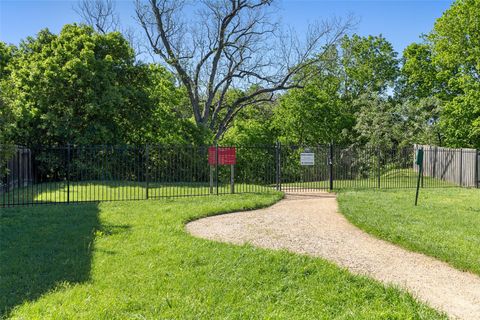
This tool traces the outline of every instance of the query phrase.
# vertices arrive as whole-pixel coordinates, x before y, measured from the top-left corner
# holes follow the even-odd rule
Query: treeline
[[[66,25],[57,36],[44,29],[35,37],[29,37],[16,47],[0,43],[1,67],[2,139],[21,145],[112,144],[178,143],[192,142],[200,143],[205,136],[190,120],[183,89],[177,85],[172,74],[159,64],[147,64],[135,62],[134,52],[126,39],[119,33],[100,34],[85,25]]]
[[[325,50],[296,76],[302,79],[302,86],[276,93],[274,99],[243,108],[230,123],[218,142],[224,144],[261,145],[276,142],[311,145],[333,142],[337,144],[399,147],[416,143],[455,147],[480,147],[480,28],[480,0],[462,0],[454,3],[435,24],[432,31],[423,37],[423,41],[409,45],[400,56],[382,35],[364,37],[353,34],[344,36],[334,45]],[[45,30],[25,40],[17,47],[0,42],[0,138],[2,142],[25,145],[150,144],[210,144],[215,142],[215,132],[195,121],[187,91],[175,75],[160,64],[138,62],[128,41],[118,32],[102,34],[85,25],[66,25],[58,35]],[[227,103],[258,89],[253,87],[229,89],[221,100]]]
[[[322,71],[308,81],[303,89],[290,90],[278,98],[275,103],[260,110],[251,109],[239,116],[233,127],[225,136],[229,142],[270,142],[277,140],[294,143],[312,144],[332,142],[345,145],[366,145],[392,147],[400,147],[415,143],[454,147],[465,147],[480,148],[480,30],[477,25],[480,20],[480,1],[476,0],[456,1],[436,22],[431,32],[422,37],[423,42],[410,44],[400,56],[383,36],[360,37],[356,35],[343,37],[336,48],[324,55],[317,69]]]

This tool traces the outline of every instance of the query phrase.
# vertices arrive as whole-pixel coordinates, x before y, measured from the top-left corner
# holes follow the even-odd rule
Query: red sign
[[[236,149],[233,147],[218,147],[218,165],[232,165],[236,164]],[[209,147],[208,150],[208,161],[210,165],[216,165],[217,161],[216,160],[216,147]]]

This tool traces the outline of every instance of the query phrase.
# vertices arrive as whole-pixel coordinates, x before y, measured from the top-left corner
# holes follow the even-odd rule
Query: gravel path
[[[447,313],[451,318],[468,319],[480,319],[480,277],[453,268],[446,264],[428,256],[408,251],[397,246],[369,235],[351,224],[339,213],[335,196],[330,193],[287,194],[285,199],[266,209],[228,214],[204,218],[187,224],[187,230],[192,234],[199,237],[238,244],[250,243],[263,248],[284,249],[294,252],[325,258],[358,274],[366,275],[383,282],[399,286],[407,290],[419,299],[438,309]]]

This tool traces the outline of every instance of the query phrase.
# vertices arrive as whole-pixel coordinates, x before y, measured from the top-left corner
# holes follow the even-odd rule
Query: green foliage
[[[376,36],[361,37],[356,34],[350,37],[346,36],[342,39],[340,46],[342,52],[341,63],[344,74],[344,95],[347,97],[357,97],[367,92],[373,92],[379,94],[384,94],[388,88],[393,87],[395,81],[399,73],[397,54],[394,50],[392,44],[385,39],[382,35]]]
[[[12,156],[13,148],[6,145],[12,142],[9,138],[11,132],[14,128],[15,124],[15,116],[11,106],[8,100],[8,97],[5,91],[5,80],[9,75],[10,73],[7,67],[13,56],[15,49],[13,46],[9,46],[0,41],[0,174],[6,172],[5,163]]]
[[[451,146],[480,147],[480,102],[479,98],[480,80],[480,31],[479,27],[480,15],[480,0],[462,0],[454,3],[450,9],[445,12],[443,16],[436,21],[434,28],[429,37],[433,47],[433,61],[438,70],[437,77],[446,85],[443,90],[446,101],[441,123],[445,131],[446,143]]]
[[[396,109],[399,115],[398,122],[398,136],[404,146],[415,144],[443,145],[443,134],[439,124],[439,119],[442,109],[442,101],[438,98],[434,96],[432,97],[427,97],[416,100],[414,99],[408,99],[397,102]]]
[[[357,109],[355,130],[358,134],[358,141],[370,147],[381,146],[387,148],[391,148],[398,144],[397,136],[398,130],[397,125],[399,122],[395,111],[395,107],[391,100],[384,99],[374,94],[364,94],[354,101],[355,108]]]
[[[132,99],[132,104],[139,103],[139,108],[143,108],[143,110],[137,110],[137,118],[133,121],[126,121],[121,124],[122,129],[130,132],[130,142],[137,143],[183,144],[188,143],[200,144],[205,140],[205,135],[201,128],[197,127],[194,122],[188,107],[188,100],[184,88],[176,86],[174,76],[162,66],[157,64],[149,64],[147,65],[136,65],[135,69],[138,74],[136,78],[136,87],[141,88],[137,92],[137,96]]]
[[[121,84],[126,83],[132,75],[129,69],[133,64],[133,52],[120,34],[97,35],[91,28],[84,26],[66,25],[58,36],[44,30],[39,33],[36,39],[29,38],[21,44],[18,53],[12,61],[11,85],[8,89],[12,91],[13,98],[12,105],[19,112],[18,129],[15,134],[15,142],[25,144],[57,144],[113,143],[116,137],[124,136],[119,127],[117,121],[125,116],[122,112],[124,101]]]
[[[429,122],[434,124],[438,144],[454,147],[480,147],[480,103],[478,94],[480,86],[480,30],[477,25],[480,20],[480,0],[461,0],[455,2],[436,22],[432,32],[425,37],[425,42],[420,44],[413,44],[405,49],[401,83],[397,92],[403,100],[408,100],[408,104],[415,104],[421,109],[422,99],[437,99],[436,108],[432,108]]]
[[[339,85],[338,79],[331,77],[323,79],[319,77],[309,82],[303,89],[295,89],[290,91],[283,96],[275,113],[274,123],[280,133],[280,140],[283,142],[291,142],[301,144],[323,144],[332,142],[343,143],[346,141],[348,131],[352,126],[353,118],[349,110],[342,102],[338,95]]]
[[[392,87],[398,74],[398,65],[397,54],[390,43],[381,36],[360,37],[356,34],[350,37],[346,36],[342,39],[338,48],[331,48],[315,67],[320,71],[313,78],[308,80],[304,88],[290,90],[280,100],[279,106],[275,111],[275,119],[274,123],[280,133],[280,140],[304,144],[314,144],[334,142],[338,144],[349,144],[357,142],[358,138],[362,141],[366,139],[373,143],[378,138],[366,136],[376,132],[365,127],[367,119],[373,113],[380,126],[382,119],[391,116],[385,108],[362,107],[365,101],[363,94],[367,93],[376,101],[382,100],[388,89]],[[380,112],[387,112],[386,114],[375,114]],[[357,125],[357,121],[363,122]]]
[[[273,120],[273,111],[275,107],[275,104],[269,103],[263,103],[265,104],[254,106],[247,106],[235,119],[232,126],[225,134],[221,142],[222,144],[229,145],[242,145],[246,146],[261,145],[272,145],[275,143],[277,135],[276,131],[272,124]]]
[[[221,144],[258,145],[271,145],[278,140],[285,143],[317,145],[332,142],[345,145],[358,144],[398,146],[421,143],[480,148],[480,30],[480,0],[458,0],[437,20],[431,33],[423,37],[424,42],[409,44],[400,60],[390,43],[382,36],[344,36],[335,47],[326,50],[318,61],[298,77],[315,74],[301,82],[304,86],[278,94],[272,103],[266,97],[259,96],[259,102],[241,107],[241,111],[229,116],[229,106],[239,98],[255,91],[258,87],[230,89],[221,98],[218,93],[214,98],[226,106],[216,113],[212,112],[212,127],[195,124],[185,87],[178,86],[173,75],[161,65],[137,63],[131,47],[120,33],[99,34],[89,27],[81,25],[66,25],[58,36],[44,30],[22,42],[17,49],[0,42],[0,143],[13,142],[26,145],[101,144],[208,144],[214,140],[212,132],[223,132]]]
[[[475,83],[471,83],[468,89],[465,85],[463,94],[457,96],[445,104],[441,120],[441,124],[445,135],[446,144],[453,147],[469,147],[480,148],[480,82]]]
[[[5,144],[9,142],[8,138],[7,137],[11,131],[13,126],[14,126],[14,115],[10,105],[8,105],[4,97],[0,91],[0,144]]]
[[[84,144],[164,143],[175,143],[195,140],[198,135],[187,116],[180,117],[173,111],[184,102],[184,92],[175,86],[175,81],[166,69],[158,65],[135,64],[133,51],[128,42],[120,33],[98,34],[91,27],[80,25],[66,25],[57,36],[46,30],[41,31],[36,38],[30,38],[22,42],[7,68],[11,73],[3,83],[8,92],[13,110],[18,114],[16,123],[17,127],[12,136],[16,143],[30,145],[41,144],[45,145]]]
[[[440,85],[436,77],[436,69],[432,61],[432,54],[431,49],[428,43],[411,43],[403,52],[401,75],[400,83],[396,93],[403,97],[415,101],[419,99],[430,97],[437,91]]]
[[[433,62],[432,53],[432,49],[430,43],[427,42],[423,43],[413,43],[406,48],[403,53],[403,63],[400,74],[400,78],[396,88],[397,108],[401,118],[400,131],[403,135],[403,140],[404,144],[410,144],[417,143],[421,144],[444,145],[443,133],[439,125],[440,116],[443,106],[441,89],[443,86],[437,76],[437,69]]]
[[[13,46],[8,45],[0,40],[0,79],[2,79],[6,77],[9,73],[9,71],[7,67],[12,58],[15,51],[15,47]]]
[[[10,132],[14,123],[14,115],[13,111],[11,107],[7,101],[7,96],[5,91],[5,87],[4,80],[9,76],[10,72],[7,67],[12,58],[14,51],[14,47],[6,45],[5,43],[0,41],[0,144],[5,144],[8,133]]]

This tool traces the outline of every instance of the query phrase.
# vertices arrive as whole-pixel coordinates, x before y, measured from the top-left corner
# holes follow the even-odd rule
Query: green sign
[[[424,151],[421,147],[421,149],[418,149],[416,155],[416,164],[420,166],[422,166],[423,162]]]

